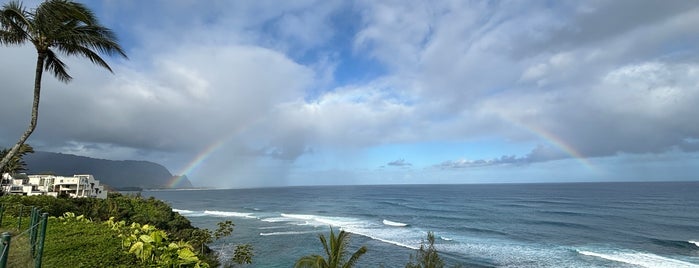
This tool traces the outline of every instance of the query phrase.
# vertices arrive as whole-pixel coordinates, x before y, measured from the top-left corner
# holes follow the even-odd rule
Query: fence
[[[26,234],[29,242],[29,253],[36,268],[40,268],[42,263],[45,235],[46,237],[46,229],[48,221],[48,212],[41,213],[41,209],[34,207],[27,207],[19,204],[17,219],[17,231],[19,234],[13,236],[10,232],[3,232],[0,238],[2,250],[0,254],[0,268],[6,268],[10,250],[10,246],[12,238],[18,238]],[[22,230],[23,213],[25,208],[32,208],[29,217],[29,225],[27,229]],[[2,227],[4,214],[6,208],[3,204],[0,208],[0,227]]]

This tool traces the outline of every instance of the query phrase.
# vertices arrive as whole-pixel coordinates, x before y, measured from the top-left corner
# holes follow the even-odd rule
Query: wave
[[[583,250],[576,250],[580,255],[590,256],[623,263],[644,267],[665,268],[663,267],[672,268],[699,268],[698,264],[682,261],[648,253],[632,252],[618,252],[602,253]]]
[[[288,228],[288,226],[269,226],[267,227],[259,227],[258,229],[262,230],[277,229]]]
[[[473,227],[462,227],[460,228],[466,231],[475,233],[492,234],[503,236],[509,236],[510,234],[506,232],[488,229],[479,228]]]
[[[325,216],[306,214],[295,214],[281,213],[282,218],[268,218],[264,220],[267,221],[273,220],[280,221],[283,221],[295,223],[298,225],[309,225],[318,227],[323,226],[335,226],[343,228],[348,228],[346,227],[354,228],[363,227],[367,226],[367,222],[359,219],[347,217],[341,217]]]
[[[311,220],[318,216],[306,214],[291,214],[281,213],[280,215],[283,217],[287,218],[305,220]]]
[[[594,230],[594,228],[590,227],[590,226],[578,223],[560,221],[550,220],[536,220],[534,221],[529,221],[525,223],[527,223],[537,225],[546,225],[556,227],[563,227],[576,229],[587,230]]]
[[[209,215],[221,217],[231,217],[248,218],[257,219],[258,217],[251,215],[254,213],[229,212],[231,211],[212,211],[206,210],[205,209],[204,214]]]
[[[386,222],[392,223],[398,227],[409,226],[405,223],[386,221],[383,226],[375,221],[349,217],[326,216],[307,214],[299,214],[281,213],[279,217],[266,218],[261,220],[268,222],[287,222],[290,224],[318,227],[329,226],[337,227],[347,232],[394,245],[411,249],[416,249],[420,242],[424,235],[420,232],[409,228],[388,228]]]
[[[440,240],[441,239],[445,241],[451,241],[454,239],[442,236],[440,236]]]
[[[554,210],[546,210],[540,209],[536,211],[539,213],[554,215],[569,216],[578,216],[595,217],[599,217],[599,215],[589,214],[591,213],[577,212],[570,211]]]
[[[382,238],[374,235],[372,235],[356,231],[352,231],[348,230],[346,231],[352,233],[359,235],[367,237],[371,239],[398,246],[403,247],[410,249],[416,250],[420,248],[416,246],[407,245],[409,244]]]
[[[384,219],[383,222],[384,225],[396,227],[405,227],[409,225],[405,223],[403,223],[391,221]]]
[[[287,218],[281,217],[272,217],[268,218],[260,219],[264,222],[276,223],[277,222],[287,222],[291,221]]]
[[[179,209],[173,208],[172,211],[180,214],[187,217],[200,217],[204,216],[225,217],[235,217],[242,218],[259,219],[259,217],[254,216],[253,213],[248,213],[228,211],[212,211],[208,210],[200,211],[195,211],[183,209]]]
[[[316,233],[313,231],[285,231],[283,232],[278,232],[264,233],[260,233],[261,236],[269,236],[286,235],[296,235],[301,234]]]
[[[194,212],[190,210],[178,209],[173,208],[172,210],[173,212],[177,212],[181,214],[190,214]]]
[[[687,241],[677,240],[653,239],[655,238],[651,239],[652,243],[662,246],[675,248],[680,249],[686,249],[693,250],[698,248],[699,246],[699,242],[691,240]]]
[[[200,211],[196,211],[181,209],[177,209],[173,208],[172,211],[175,212],[176,212],[183,216],[190,217],[198,217],[205,216],[205,214],[204,213]]]

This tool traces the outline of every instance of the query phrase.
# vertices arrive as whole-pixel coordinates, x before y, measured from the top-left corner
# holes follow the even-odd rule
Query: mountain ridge
[[[71,176],[77,174],[90,174],[103,183],[116,188],[132,187],[149,188],[193,188],[192,184],[184,174],[182,179],[175,179],[181,177],[173,174],[165,167],[155,162],[136,160],[111,160],[94,158],[69,154],[58,153],[39,151],[34,152],[36,153],[25,155],[24,160],[27,165],[27,174],[53,174],[63,176]],[[177,185],[170,185],[171,183],[177,181]]]

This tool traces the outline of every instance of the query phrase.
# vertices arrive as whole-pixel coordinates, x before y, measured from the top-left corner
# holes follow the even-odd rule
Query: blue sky
[[[28,143],[41,150],[112,159],[140,159],[162,163],[174,173],[186,173],[196,186],[249,187],[321,184],[468,183],[658,180],[696,180],[699,173],[699,108],[699,28],[699,4],[691,1],[288,1],[86,1],[105,25],[115,30],[130,59],[110,59],[114,74],[92,67],[86,60],[66,58],[75,81],[67,85],[45,76],[39,127]],[[0,106],[0,144],[12,144],[28,123],[34,58],[32,47],[0,47],[0,59],[15,64],[0,66],[4,97],[17,101]]]

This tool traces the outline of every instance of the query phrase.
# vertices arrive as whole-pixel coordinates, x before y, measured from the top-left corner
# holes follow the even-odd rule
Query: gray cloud
[[[412,166],[412,163],[407,162],[405,159],[399,159],[387,163],[386,165],[388,166],[401,167],[408,167]]]
[[[694,2],[619,1],[498,3],[413,1],[387,2],[294,1],[282,4],[276,1],[193,3],[109,1],[94,4],[104,22],[123,33],[132,61],[112,63],[115,75],[94,68],[84,61],[67,60],[76,81],[66,86],[46,76],[38,129],[29,142],[41,149],[112,158],[137,158],[163,162],[176,171],[204,152],[212,151],[191,177],[212,185],[285,185],[295,163],[316,151],[358,151],[375,146],[439,141],[460,142],[487,136],[507,142],[535,144],[529,154],[485,160],[453,160],[436,165],[443,168],[509,166],[571,158],[571,151],[586,157],[697,151],[699,104],[697,52],[699,13]],[[29,47],[1,48],[0,57],[9,64],[0,66],[2,93],[0,143],[12,144],[28,122],[34,52]],[[344,60],[335,49],[340,35],[351,35],[350,49],[356,59],[378,62],[387,71],[378,78],[348,84],[334,84],[336,67]],[[357,16],[358,23],[338,28],[338,15],[348,13]]]

